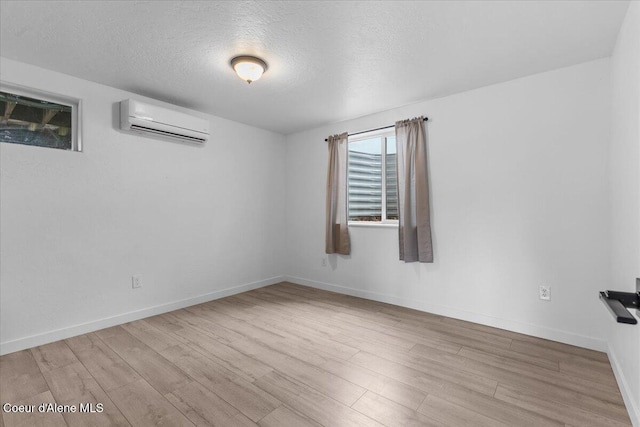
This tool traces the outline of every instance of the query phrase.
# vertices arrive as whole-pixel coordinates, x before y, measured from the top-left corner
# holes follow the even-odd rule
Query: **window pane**
[[[398,210],[397,187],[397,174],[396,151],[396,140],[395,136],[390,136],[386,138],[386,166],[385,170],[386,184],[386,214],[388,220],[398,220]]]
[[[41,146],[68,150],[72,149],[72,122],[71,115],[73,107],[4,92],[0,92],[0,141],[2,142]]]
[[[349,143],[348,184],[348,201],[349,221],[381,221],[382,215],[382,141],[381,137],[377,137]]]

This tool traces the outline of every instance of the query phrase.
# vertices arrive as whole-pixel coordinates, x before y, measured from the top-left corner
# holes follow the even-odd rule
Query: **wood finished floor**
[[[60,404],[103,403],[103,414],[2,414],[0,426],[182,426],[203,425],[228,426],[418,426],[631,426],[606,354],[493,328],[389,305],[286,283],[268,287],[0,357],[0,398],[3,403],[30,404],[55,401]]]

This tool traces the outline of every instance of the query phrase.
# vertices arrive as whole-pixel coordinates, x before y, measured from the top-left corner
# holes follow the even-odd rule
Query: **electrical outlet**
[[[539,287],[539,298],[542,300],[550,301],[551,299],[551,287],[549,286],[544,286],[544,285]]]
[[[322,267],[326,267],[327,265],[327,259],[326,257],[322,257],[321,261],[321,265]]]
[[[142,287],[142,275],[133,275],[132,278],[132,289],[134,289]]]

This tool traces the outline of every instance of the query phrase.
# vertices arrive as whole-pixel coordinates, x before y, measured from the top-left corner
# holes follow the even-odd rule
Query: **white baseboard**
[[[0,355],[7,354],[64,339],[133,321],[202,303],[278,283],[286,280],[282,275],[272,278],[227,288],[202,295],[126,313],[81,324],[67,327],[10,341],[0,343]]]
[[[285,276],[285,280],[293,283],[339,293],[368,299],[400,306],[481,324],[541,338],[604,352],[607,352],[607,344],[604,340],[572,333],[560,330],[522,322],[504,319],[429,303],[424,301],[403,298],[356,289],[297,277]]]
[[[636,427],[640,427],[640,407],[638,406],[639,402],[634,399],[630,389],[629,384],[626,378],[623,374],[622,370],[619,364],[618,359],[612,347],[609,344],[607,352],[610,362],[616,379],[622,396],[633,426]]]

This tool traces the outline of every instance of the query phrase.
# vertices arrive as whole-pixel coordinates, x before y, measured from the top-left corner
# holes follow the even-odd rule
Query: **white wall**
[[[411,307],[602,350],[606,348],[604,337],[610,315],[598,300],[598,292],[607,286],[609,275],[608,143],[610,135],[610,61],[604,59],[396,109],[287,136],[287,274],[292,281]],[[429,154],[435,263],[431,264],[405,264],[397,260],[397,228],[351,228],[352,255],[329,257],[329,267],[320,267],[324,249],[324,211],[327,150],[324,138],[330,134],[374,128],[421,114],[428,115]],[[552,299],[549,303],[538,299],[538,286],[544,284],[552,286]]]
[[[640,277],[640,66],[640,2],[631,2],[623,25],[620,31],[612,59],[612,135],[610,165],[611,175],[610,185],[611,221],[611,254],[612,277],[609,288],[631,292],[635,292],[635,278]],[[609,321],[609,353],[620,385],[635,426],[640,426],[640,327],[624,325]]]
[[[2,58],[0,72],[4,81],[80,98],[83,103],[83,153],[11,144],[0,144],[1,185],[1,217],[0,336],[4,353],[246,289],[277,281],[284,268],[284,136],[211,116],[212,139],[204,146],[163,141],[123,133],[117,129],[116,103],[129,97],[144,98],[119,90]],[[131,290],[131,274],[143,274],[143,288]]]

